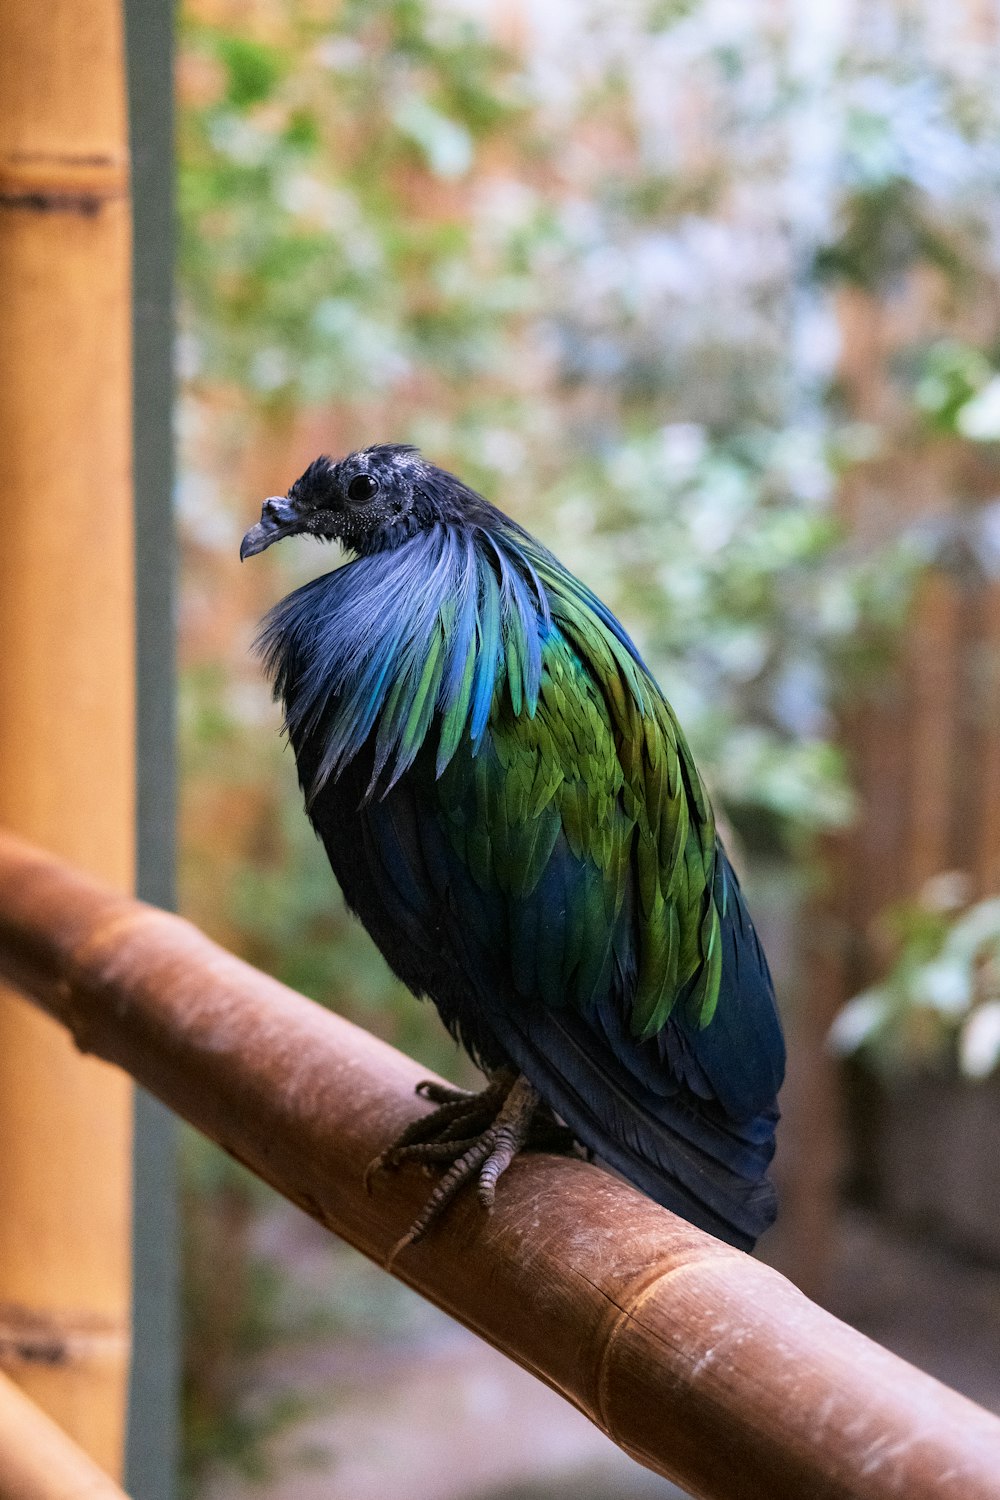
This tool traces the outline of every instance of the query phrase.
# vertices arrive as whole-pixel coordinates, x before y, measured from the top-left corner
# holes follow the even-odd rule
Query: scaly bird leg
[[[478,1133],[477,1127],[482,1128],[491,1121],[507,1095],[515,1074],[499,1074],[480,1094],[454,1089],[426,1080],[416,1086],[417,1094],[440,1105],[436,1110],[411,1122],[392,1143],[371,1162],[365,1172],[365,1187],[371,1193],[374,1178],[381,1170],[393,1168],[408,1160],[442,1160],[441,1153],[430,1153],[430,1145]],[[452,1160],[457,1153],[452,1151],[448,1154]]]
[[[467,1148],[454,1162],[431,1194],[420,1213],[407,1232],[394,1246],[389,1257],[389,1265],[407,1247],[417,1242],[468,1181],[479,1172],[479,1200],[486,1210],[492,1209],[497,1179],[528,1140],[532,1118],[539,1101],[539,1095],[524,1077],[520,1076],[514,1081],[492,1124],[472,1141],[452,1142],[457,1149]]]
[[[576,1148],[571,1133],[558,1123],[525,1078],[507,1070],[494,1076],[488,1088],[474,1095],[432,1084],[417,1085],[421,1095],[440,1101],[440,1108],[410,1125],[369,1167],[365,1178],[369,1191],[376,1172],[416,1161],[424,1164],[452,1162],[406,1235],[394,1246],[389,1260],[420,1239],[467,1182],[478,1175],[478,1196],[485,1210],[492,1209],[498,1178],[524,1146],[565,1151]]]

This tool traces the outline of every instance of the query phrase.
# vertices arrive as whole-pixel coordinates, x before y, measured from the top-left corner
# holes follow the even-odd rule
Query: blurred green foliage
[[[970,1079],[981,1079],[995,1071],[1000,1061],[1000,897],[969,903],[969,880],[958,871],[935,877],[915,900],[898,904],[880,919],[889,959],[885,979],[856,997],[839,1013],[832,1032],[833,1044],[843,1053],[861,1052],[890,1074],[925,1068],[950,1074],[956,1069]]]
[[[303,5],[281,7],[258,38],[187,17],[183,46],[191,98],[181,117],[185,391],[191,408],[222,383],[238,391],[247,427],[334,405],[337,429],[358,444],[376,437],[415,441],[532,524],[626,616],[663,680],[722,804],[749,834],[781,848],[849,816],[850,798],[830,734],[830,711],[853,668],[870,658],[902,615],[914,572],[927,555],[905,539],[873,559],[855,555],[830,516],[837,479],[857,459],[859,434],[823,402],[833,366],[794,344],[825,333],[821,285],[831,277],[880,288],[917,263],[965,265],[932,249],[935,224],[961,241],[954,205],[982,175],[987,115],[919,53],[832,56],[823,74],[789,79],[788,38],[747,25],[724,38],[714,6],[632,7],[616,29],[596,6],[574,22],[567,47],[515,57],[470,16],[420,0],[343,5],[332,20]],[[688,163],[671,151],[671,85],[679,95],[693,77],[704,98],[706,144]],[[820,121],[825,200],[795,153]],[[764,199],[777,179],[788,188],[807,231]],[[662,99],[651,105],[646,77],[653,52],[662,64]],[[884,445],[884,433],[860,434],[860,462]],[[913,401],[926,413],[927,372],[911,379]],[[248,513],[247,497],[223,494],[221,504]]]
[[[907,447],[937,440],[991,442],[1000,436],[998,350],[977,346],[967,328],[920,339],[890,371],[897,400],[880,426],[859,423],[838,390],[835,297],[845,286],[890,301],[916,272],[944,278],[959,321],[989,264],[998,165],[997,95],[985,54],[947,59],[906,8],[877,7],[852,28],[704,0],[538,8],[505,45],[477,17],[439,0],[346,0],[335,7],[265,0],[225,25],[188,0],[182,15],[180,70],[181,509],[191,617],[232,581],[238,538],[260,501],[250,455],[293,451],[301,469],[319,442],[339,450],[381,440],[414,441],[530,526],[624,618],[673,701],[721,809],[750,849],[802,865],[816,834],[850,818],[853,800],[832,729],[837,706],[877,673],[935,545],[929,534],[891,525],[877,553],[841,532],[832,504],[838,486]],[[190,627],[182,718],[186,818],[181,887],[187,914],[262,967],[452,1075],[464,1067],[428,1008],[404,995],[343,905],[303,814],[293,769],[247,647],[250,622],[227,645]],[[253,1468],[253,1435],[230,1425],[212,1360],[243,1315],[242,1350],[269,1295],[243,1280],[247,1309],[216,1311],[201,1273],[212,1237],[191,1247],[192,1326],[210,1349],[194,1356],[192,1438],[202,1469],[214,1450]],[[190,1201],[210,1214],[228,1204],[230,1235],[245,1242],[250,1214],[232,1180],[212,1184],[200,1167],[190,1174]],[[329,557],[288,546],[261,565],[274,598]]]
[[[208,96],[182,113],[180,194],[183,282],[189,334],[197,349],[197,382],[232,381],[252,393],[258,412],[270,405],[311,403],[395,385],[416,367],[467,376],[488,370],[498,315],[508,310],[510,287],[477,279],[472,272],[474,226],[458,215],[411,211],[421,187],[468,175],[479,142],[506,129],[518,109],[504,82],[512,67],[470,22],[433,15],[422,3],[341,5],[335,22],[319,22],[305,5],[284,10],[280,44],[237,36],[189,16],[183,29],[184,58]]]
[[[913,393],[916,405],[930,427],[938,432],[982,443],[1000,443],[1000,347],[987,352],[952,337],[934,342],[920,353]]]

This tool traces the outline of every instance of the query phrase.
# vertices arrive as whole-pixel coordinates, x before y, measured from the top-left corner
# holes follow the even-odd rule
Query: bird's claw
[[[366,1168],[363,1181],[366,1191],[371,1195],[375,1178],[382,1170],[391,1170],[409,1160],[454,1160],[475,1133],[469,1127],[482,1119],[489,1123],[509,1091],[509,1084],[496,1080],[478,1094],[441,1085],[431,1080],[424,1080],[416,1086],[416,1094],[439,1104],[437,1109],[411,1122],[388,1147],[377,1155]],[[450,1149],[443,1151],[434,1149],[449,1141],[453,1143]]]
[[[374,1180],[378,1173],[385,1169],[388,1164],[389,1152],[381,1152],[367,1164],[363,1178],[363,1186],[368,1196],[372,1196],[374,1191]]]
[[[539,1095],[523,1076],[506,1075],[494,1079],[481,1094],[469,1094],[427,1082],[417,1087],[422,1097],[442,1097],[438,1110],[414,1122],[369,1165],[364,1178],[369,1192],[375,1175],[383,1169],[392,1169],[410,1162],[451,1163],[406,1234],[393,1246],[387,1265],[405,1249],[418,1242],[466,1183],[478,1174],[477,1195],[485,1212],[493,1209],[498,1179],[521,1149],[529,1144],[564,1150],[573,1146],[572,1136],[544,1110],[539,1110]]]
[[[439,1083],[435,1080],[423,1080],[415,1086],[415,1092],[418,1096],[438,1105],[472,1100],[479,1097],[475,1092]]]

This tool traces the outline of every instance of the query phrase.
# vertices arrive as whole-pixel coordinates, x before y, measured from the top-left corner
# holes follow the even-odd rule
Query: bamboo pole
[[[48,0],[43,6],[0,0],[0,350],[0,451],[3,455],[3,546],[0,583],[0,821],[126,888],[133,868],[133,567],[130,494],[130,244],[122,24],[117,0]],[[130,1084],[119,1073],[77,1056],[60,1028],[4,993],[0,1008],[0,1365],[104,1467],[118,1473],[122,1458],[128,1349]]]
[[[115,1482],[9,1379],[0,1372],[0,1500],[125,1500],[124,1493]]]
[[[393,1261],[391,1271],[564,1395],[634,1457],[706,1500],[993,1500],[1000,1498],[1000,1421],[818,1309],[776,1272],[683,1223],[604,1170],[578,1160],[536,1155],[518,1160],[503,1178],[493,1216],[484,1216],[473,1194],[464,1195],[426,1239]],[[402,1171],[366,1193],[362,1175],[371,1158],[419,1108],[412,1090],[422,1071],[397,1051],[227,954],[184,921],[114,894],[5,834],[0,837],[0,971],[70,1029],[79,1046],[115,1062],[312,1216],[382,1264],[429,1190],[422,1173]]]

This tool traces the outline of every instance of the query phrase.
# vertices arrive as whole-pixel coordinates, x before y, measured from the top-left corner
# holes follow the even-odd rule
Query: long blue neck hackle
[[[413,763],[436,717],[440,724],[435,767],[440,776],[467,734],[474,755],[481,745],[496,694],[506,686],[514,714],[535,715],[542,677],[544,645],[558,631],[572,644],[599,631],[642,710],[650,683],[638,651],[613,615],[544,548],[513,523],[490,529],[439,522],[416,532],[397,546],[361,557],[303,586],[278,604],[265,621],[257,644],[277,693],[286,700],[288,731],[294,742],[324,724],[324,753],[306,794],[311,799],[356,756],[375,732],[375,758],[369,791],[385,795]]]

